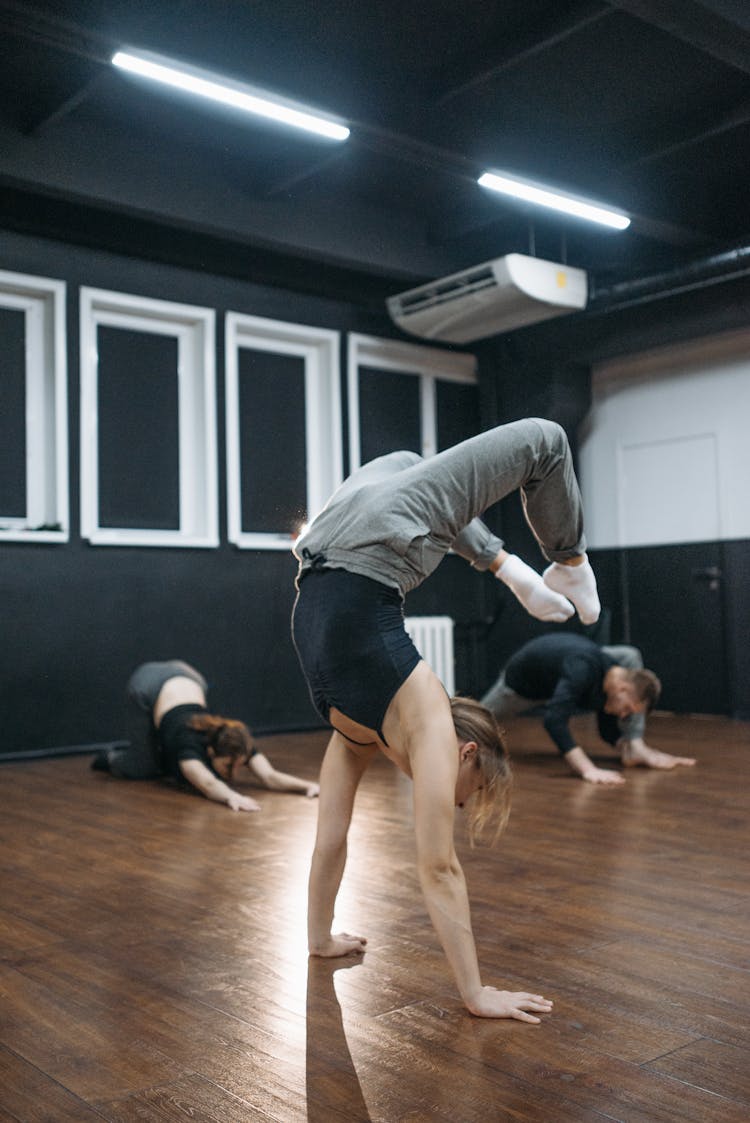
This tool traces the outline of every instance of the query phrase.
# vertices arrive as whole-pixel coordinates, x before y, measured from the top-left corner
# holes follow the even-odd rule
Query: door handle
[[[693,579],[698,581],[707,582],[709,589],[713,591],[718,589],[721,580],[723,576],[722,570],[717,566],[707,566],[709,567],[695,568],[691,571]]]

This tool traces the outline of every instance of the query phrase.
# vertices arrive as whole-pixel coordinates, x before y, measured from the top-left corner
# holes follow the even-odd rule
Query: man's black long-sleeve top
[[[596,711],[599,715],[599,731],[604,740],[614,745],[620,735],[616,720],[603,713],[606,697],[603,687],[604,675],[615,663],[596,643],[582,636],[570,633],[556,633],[541,636],[528,642],[512,656],[505,668],[505,682],[512,690],[526,698],[545,701],[544,727],[562,754],[567,753],[577,745],[567,724],[575,712]]]

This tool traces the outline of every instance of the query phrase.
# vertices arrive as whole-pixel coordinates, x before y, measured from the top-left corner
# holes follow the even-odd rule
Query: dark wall
[[[3,543],[0,547],[0,597],[3,641],[0,656],[0,710],[4,724],[1,752],[10,753],[119,740],[127,729],[124,687],[130,672],[141,660],[183,658],[200,668],[212,684],[211,705],[243,719],[259,732],[319,726],[292,648],[289,623],[294,594],[295,561],[288,552],[239,550],[227,544],[225,470],[222,313],[229,310],[345,331],[355,330],[385,337],[398,335],[384,313],[372,313],[353,303],[93,250],[12,233],[4,236],[0,268],[67,281],[67,308],[71,539],[63,544]],[[217,549],[93,546],[79,537],[79,408],[78,289],[81,284],[214,308],[217,313],[217,390],[220,544]],[[473,619],[484,614],[484,580],[454,558],[426,584],[406,611],[445,612],[447,602],[457,619]],[[285,476],[284,444],[270,441],[265,455],[277,458],[267,465],[271,478]],[[472,670],[459,669],[458,679],[465,687]],[[253,263],[249,254],[246,272],[252,277]],[[122,471],[122,463],[112,466],[115,476]]]
[[[212,704],[259,727],[281,724],[309,724],[311,718],[288,636],[295,566],[290,554],[212,550],[91,547],[78,539],[66,546],[9,544],[3,548],[4,643],[2,681],[6,752],[112,740],[126,736],[125,681],[136,664],[147,659],[183,658],[197,666],[214,686]]]
[[[727,663],[732,715],[750,721],[750,541],[730,541],[723,544],[723,586],[725,627],[727,640]]]
[[[646,665],[657,671],[664,687],[660,707],[678,712],[721,713],[744,719],[750,718],[750,655],[747,642],[750,630],[750,540],[690,543],[617,550],[593,550],[591,554],[603,605],[611,606],[611,643],[630,642],[641,648]]]

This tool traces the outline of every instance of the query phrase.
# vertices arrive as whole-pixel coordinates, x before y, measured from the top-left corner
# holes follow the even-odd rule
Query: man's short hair
[[[647,669],[633,669],[626,672],[639,700],[646,703],[646,713],[650,712],[660,697],[662,687],[659,679],[655,673]]]

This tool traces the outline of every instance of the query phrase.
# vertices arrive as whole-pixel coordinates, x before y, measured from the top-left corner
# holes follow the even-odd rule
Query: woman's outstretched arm
[[[540,995],[502,991],[482,985],[471,924],[468,898],[464,876],[453,846],[453,791],[455,787],[456,771],[443,765],[448,751],[417,753],[413,762],[415,819],[419,877],[430,917],[454,973],[459,991],[466,1007],[473,1014],[484,1017],[508,1017],[536,1023],[540,1019],[528,1011],[549,1012],[551,1004]],[[452,727],[445,737],[435,738],[434,746],[440,743],[457,758]]]
[[[257,752],[247,761],[247,767],[255,776],[260,783],[270,790],[294,792],[299,792],[311,799],[319,794],[319,786],[317,782],[308,781],[296,776],[275,769],[266,756],[262,752]]]
[[[482,985],[471,923],[468,897],[464,875],[454,850],[453,837],[456,783],[459,764],[459,748],[447,696],[436,676],[422,663],[399,690],[397,708],[414,783],[415,826],[419,877],[430,917],[452,969],[463,1001],[471,1013],[484,1017],[507,1017],[536,1023],[540,1019],[528,1011],[549,1012],[552,1004],[540,995],[523,992],[509,992]],[[393,739],[386,725],[389,745]]]
[[[317,833],[310,871],[308,894],[308,946],[310,954],[326,958],[363,952],[366,939],[345,932],[336,934],[331,932],[336,898],[346,862],[348,832],[357,788],[369,761],[377,750],[359,747],[353,750],[341,734],[334,732],[328,745],[321,770]]]
[[[260,811],[260,805],[253,799],[236,792],[210,770],[202,761],[195,759],[180,761],[179,767],[184,778],[207,798],[216,802],[224,804],[234,811]]]

